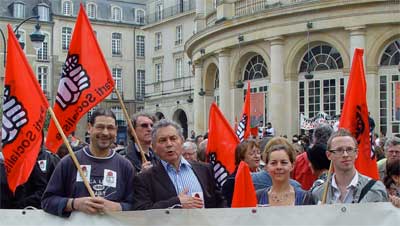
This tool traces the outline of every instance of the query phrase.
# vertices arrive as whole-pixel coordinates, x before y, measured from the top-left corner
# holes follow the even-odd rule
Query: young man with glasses
[[[377,202],[381,202],[388,201],[388,196],[385,187],[381,181],[372,182],[370,178],[359,173],[355,167],[355,163],[358,153],[356,140],[348,130],[340,129],[333,133],[328,141],[326,154],[328,158],[332,162],[334,169],[334,173],[332,176],[330,181],[327,181],[323,184],[315,188],[312,192],[314,203],[319,203],[322,199],[325,183],[330,183],[328,189],[326,204],[343,203],[354,203]]]
[[[147,169],[151,168],[155,164],[157,164],[159,160],[157,156],[156,156],[151,148],[151,133],[153,128],[153,124],[155,121],[155,117],[149,114],[145,113],[136,113],[132,118],[132,123],[138,139],[138,141],[135,141],[131,134],[130,130],[128,128],[128,132],[130,139],[128,143],[126,154],[126,158],[131,162],[135,169],[138,174],[143,169]],[[146,160],[144,163],[142,160],[142,155],[138,146],[139,144],[144,153]]]
[[[101,214],[112,211],[131,210],[133,198],[133,184],[134,170],[132,165],[124,158],[111,149],[116,137],[117,131],[116,117],[111,110],[99,108],[92,113],[89,123],[90,144],[75,152],[78,161],[85,176],[94,192],[96,197],[90,197],[89,193],[83,182],[83,180],[76,168],[71,157],[67,156],[62,159],[58,164],[55,169],[43,195],[41,205],[44,211],[56,215],[64,217],[68,217],[72,211],[80,211],[89,214]]]

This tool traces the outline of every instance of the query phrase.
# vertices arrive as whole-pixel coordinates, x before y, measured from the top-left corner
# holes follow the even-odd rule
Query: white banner
[[[357,225],[368,226],[391,226],[398,225],[400,221],[400,209],[395,207],[390,203],[368,203],[364,204],[345,204],[314,206],[276,207],[245,208],[233,209],[202,209],[188,210],[180,209],[137,211],[118,212],[102,215],[89,215],[79,212],[75,212],[68,218],[63,218],[51,215],[39,210],[0,210],[0,214],[1,218],[0,225],[9,226],[28,226],[32,225],[49,226],[63,226],[76,225],[83,226],[87,225],[94,226],[98,226],[102,225],[113,226],[125,225],[133,226],[137,225],[144,226],[188,226],[195,225],[214,226],[218,225],[225,226],[292,225],[316,225],[320,226],[329,225],[344,225],[353,226]]]
[[[300,114],[300,129],[309,130],[315,129],[316,128],[320,125],[324,124],[328,124],[332,126],[334,129],[336,125],[337,127],[338,121],[338,119],[335,119],[323,112],[319,112],[315,117],[311,118],[307,118],[302,114]]]

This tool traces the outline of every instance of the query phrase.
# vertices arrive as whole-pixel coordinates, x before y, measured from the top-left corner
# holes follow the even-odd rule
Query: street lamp
[[[244,40],[244,36],[241,34],[239,34],[238,38],[239,54],[239,76],[240,76],[239,78],[236,82],[236,87],[239,88],[243,88],[244,86],[244,84],[242,80],[241,81],[242,73],[242,69],[240,64],[241,56],[240,57],[241,51],[240,53],[241,48],[241,44]]]
[[[201,96],[203,96],[207,93],[204,91],[203,84],[204,86],[203,82],[203,78],[202,75],[200,75],[201,77],[201,86],[200,90],[198,94]],[[205,50],[206,49],[200,49],[200,52],[202,61],[204,61],[203,56],[204,58]]]
[[[19,36],[18,31],[19,27],[27,21],[31,20],[32,19],[36,19],[37,21],[37,23],[35,26],[35,31],[29,35],[33,46],[36,50],[40,48],[45,38],[45,36],[40,30],[40,26],[38,18],[39,20],[40,16],[38,15],[36,16],[32,16],[24,20],[20,23],[18,24],[14,30],[14,32],[16,35],[17,39],[19,39],[20,35]],[[3,55],[4,59],[4,66],[6,62],[6,41],[4,33],[0,27],[0,32],[2,36],[4,44],[4,51]],[[24,49],[25,45],[25,44],[20,42],[21,48]]]
[[[310,30],[313,26],[312,22],[308,22],[307,25],[307,65],[306,74],[304,75],[305,79],[309,79],[307,80],[313,79],[313,74],[311,73],[310,62]]]

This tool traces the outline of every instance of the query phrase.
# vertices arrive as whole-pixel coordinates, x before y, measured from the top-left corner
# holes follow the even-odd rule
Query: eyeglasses
[[[149,128],[147,127],[153,128],[153,124],[149,123],[143,123],[139,125],[140,127],[145,128]]]
[[[340,156],[344,155],[344,152],[348,153],[346,154],[350,156],[356,155],[354,154],[357,152],[357,148],[349,147],[345,148],[339,148],[330,150],[328,151],[336,155]]]
[[[389,150],[388,153],[390,155],[400,155],[400,151],[394,150]]]

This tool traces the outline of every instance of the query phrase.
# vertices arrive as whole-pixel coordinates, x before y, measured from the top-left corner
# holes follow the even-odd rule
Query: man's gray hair
[[[314,130],[312,137],[313,137],[312,143],[313,142],[314,145],[319,144],[327,145],[327,143],[330,137],[333,132],[333,127],[327,124],[324,124],[319,126]]]
[[[188,141],[184,143],[183,146],[183,150],[195,150],[193,151],[197,152],[197,145],[194,143],[190,141]]]
[[[183,141],[184,139],[184,138],[181,126],[175,122],[171,120],[167,119],[161,119],[161,120],[157,122],[154,126],[151,134],[152,136],[152,143],[155,144],[156,142],[157,132],[158,134],[159,129],[164,128],[170,126],[174,127],[177,130],[178,134]]]
[[[384,150],[387,151],[387,149],[388,149],[393,146],[400,145],[400,138],[393,136],[392,137],[388,137],[386,141],[384,146]]]

